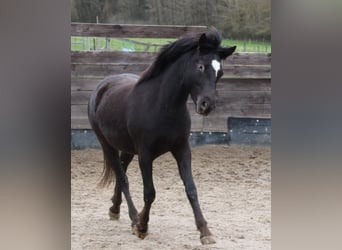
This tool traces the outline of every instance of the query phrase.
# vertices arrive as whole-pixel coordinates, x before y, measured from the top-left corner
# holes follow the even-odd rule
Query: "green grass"
[[[175,40],[176,39],[154,38],[135,38],[127,39],[133,42],[125,41],[120,39],[112,38],[106,43],[105,38],[79,37],[71,37],[71,51],[76,51],[95,50],[93,49],[99,50],[107,48],[108,49],[113,50],[134,49],[134,51],[148,51],[153,52],[159,50],[160,46],[151,46],[148,48],[147,44],[152,44],[161,45],[166,44]],[[225,39],[221,42],[223,46],[230,46],[237,45],[237,52],[254,52],[271,53],[271,43],[263,41],[256,41],[250,40],[246,41],[242,40],[237,40]],[[146,43],[146,45],[142,45],[134,43],[135,41],[142,43]]]
[[[263,41],[259,41],[247,40],[249,41],[243,40],[239,40],[223,39],[222,44],[224,46],[231,46],[236,45],[237,47],[237,52],[254,52],[267,53],[271,53],[271,43],[269,42]]]

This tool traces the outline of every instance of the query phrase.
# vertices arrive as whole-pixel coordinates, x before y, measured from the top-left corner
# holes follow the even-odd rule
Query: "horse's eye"
[[[199,71],[204,72],[205,66],[202,64],[198,64],[197,67]]]

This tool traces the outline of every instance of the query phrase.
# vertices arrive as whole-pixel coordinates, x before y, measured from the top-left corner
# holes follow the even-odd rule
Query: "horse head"
[[[221,47],[221,35],[215,30],[211,32],[201,34],[198,40],[198,46],[194,53],[185,73],[185,81],[190,93],[190,95],[196,107],[196,113],[207,116],[215,107],[216,103],[216,84],[223,74],[222,65],[221,61],[225,59],[235,51],[236,46],[228,47]]]

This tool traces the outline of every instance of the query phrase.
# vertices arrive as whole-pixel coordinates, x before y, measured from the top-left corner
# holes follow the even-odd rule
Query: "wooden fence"
[[[237,117],[246,117],[271,118],[271,54],[259,53],[236,53],[223,62],[224,75],[219,82],[217,86],[218,94],[218,101],[216,109],[206,118],[195,113],[193,103],[189,100],[188,104],[191,115],[192,123],[192,131],[219,132],[227,132],[227,118],[232,116]],[[73,51],[71,54],[71,129],[86,129],[90,128],[87,116],[87,103],[90,95],[99,81],[110,74],[129,73],[139,74],[150,65],[157,53],[149,52],[98,51]],[[182,26],[122,25],[90,24],[79,24],[73,23],[71,26],[71,36],[91,36],[131,38],[136,37],[171,38],[176,38],[188,32],[201,32],[206,30],[206,27],[200,26]]]

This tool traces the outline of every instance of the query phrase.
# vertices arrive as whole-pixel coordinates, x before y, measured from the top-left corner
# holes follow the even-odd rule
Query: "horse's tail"
[[[107,187],[115,180],[115,176],[116,176],[113,168],[109,163],[110,161],[106,153],[103,150],[104,160],[104,164],[102,173],[100,178],[101,178],[98,183],[97,186],[101,188]]]
[[[110,154],[109,152],[113,150],[107,142],[98,125],[96,121],[96,111],[102,96],[106,89],[107,85],[105,81],[102,81],[98,86],[94,92],[92,93],[88,103],[88,118],[91,126],[98,139],[101,144],[104,158],[104,165],[102,173],[99,181],[97,186],[102,188],[110,185],[114,180],[116,175],[115,174],[113,166],[111,164],[113,161],[110,160]]]

